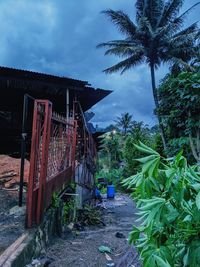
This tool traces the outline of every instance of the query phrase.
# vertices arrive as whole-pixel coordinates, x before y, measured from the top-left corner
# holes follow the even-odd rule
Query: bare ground
[[[17,207],[18,203],[18,191],[8,191],[1,189],[0,190],[0,255],[2,254],[4,250],[8,247],[25,231],[24,226],[25,217],[24,212],[24,208],[20,209]]]
[[[52,267],[64,267],[68,266],[73,267],[101,267],[105,266],[128,267],[139,267],[140,265],[139,257],[134,247],[130,246],[127,241],[128,235],[137,217],[135,214],[136,213],[136,209],[131,199],[125,195],[117,195],[115,201],[109,200],[110,201],[105,200],[105,208],[103,212],[103,219],[106,225],[107,226],[89,228],[84,231],[79,232],[76,237],[67,235],[63,235],[63,237],[55,239],[53,244],[47,249],[45,256],[54,260],[49,266]],[[100,253],[98,249],[100,245],[103,245],[111,248],[112,252],[108,256],[104,253]],[[117,232],[123,234],[124,238],[115,237]]]

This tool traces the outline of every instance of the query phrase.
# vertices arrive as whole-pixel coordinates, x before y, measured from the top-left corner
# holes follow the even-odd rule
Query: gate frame
[[[47,100],[40,100],[36,99],[34,103],[34,108],[32,130],[31,155],[30,158],[30,167],[28,187],[27,198],[27,208],[26,227],[32,227],[33,223],[39,224],[41,222],[45,209],[48,208],[51,203],[52,195],[54,191],[60,191],[67,182],[72,178],[75,171],[75,159],[77,127],[77,122],[73,119],[71,124],[67,119],[58,115],[58,118],[53,117],[52,108],[52,103]],[[61,124],[69,130],[71,126],[71,131],[67,131],[66,141],[69,142],[69,137],[71,132],[73,139],[71,145],[71,151],[70,155],[66,155],[66,157],[69,156],[69,166],[66,166],[64,170],[59,171],[47,180],[47,174],[49,155],[49,149],[51,134],[51,128],[54,122],[62,123]],[[43,116],[42,140],[40,135],[41,131],[40,126],[41,121],[41,116]],[[38,148],[40,151],[41,156],[38,164]],[[40,170],[38,173],[37,167],[40,162]],[[44,108],[44,111],[40,110],[41,104]],[[35,182],[36,176],[38,180],[36,185]]]

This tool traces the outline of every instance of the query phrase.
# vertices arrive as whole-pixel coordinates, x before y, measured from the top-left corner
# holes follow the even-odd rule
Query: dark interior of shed
[[[18,70],[10,68],[0,67],[0,154],[7,154],[16,157],[20,157],[20,151],[22,135],[22,124],[24,100],[24,96],[27,94],[33,98],[28,97],[27,106],[27,110],[26,131],[27,135],[26,142],[26,157],[29,158],[31,135],[34,102],[32,98],[39,99],[47,99],[52,102],[54,111],[64,116],[66,115],[66,96],[67,88],[69,91],[69,112],[73,107],[73,101],[75,98],[80,102],[84,112],[88,110],[106,96],[112,92],[108,90],[94,89],[86,82],[72,79],[22,70]]]

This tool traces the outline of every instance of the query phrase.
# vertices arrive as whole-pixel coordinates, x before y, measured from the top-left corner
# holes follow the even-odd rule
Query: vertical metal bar
[[[27,137],[26,129],[27,131],[26,126],[28,107],[28,99],[26,95],[24,95],[23,106],[23,115],[22,128],[21,151],[21,160],[20,173],[20,177],[19,194],[19,205],[21,208],[22,204],[23,192],[24,174],[24,165],[25,159],[26,141],[26,135]]]
[[[23,112],[22,129],[22,133],[21,138],[22,136],[21,143],[21,156],[20,173],[20,177],[19,194],[19,205],[21,208],[22,204],[23,194],[24,174],[24,167],[26,148],[26,142],[27,132],[26,134],[27,128],[28,108],[28,101],[29,99],[34,101],[34,98],[31,96],[27,94],[24,95],[23,106]]]
[[[32,124],[32,127],[31,152],[30,161],[29,180],[28,184],[27,201],[27,227],[31,227],[32,226],[33,218],[33,193],[34,185],[35,169],[37,157],[37,152],[36,150],[38,149],[37,142],[38,129],[38,105],[36,100],[34,103],[33,126]]]
[[[42,145],[42,151],[41,166],[41,170],[39,182],[38,197],[37,208],[36,219],[36,223],[39,224],[41,220],[41,218],[45,205],[45,196],[46,184],[47,174],[49,145],[50,139],[50,135],[52,112],[52,106],[50,102],[48,101],[43,101],[45,105],[44,118],[44,127]]]

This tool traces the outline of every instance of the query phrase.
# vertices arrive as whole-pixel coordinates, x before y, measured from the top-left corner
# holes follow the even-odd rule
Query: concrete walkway
[[[106,225],[107,226],[102,227],[88,228],[87,230],[77,233],[77,238],[66,236],[55,239],[54,243],[47,250],[45,256],[52,258],[54,261],[48,266],[53,267],[64,267],[68,266],[73,267],[102,267],[106,266],[127,267],[137,267],[141,266],[140,264],[138,255],[134,247],[128,245],[127,238],[130,231],[137,217],[135,214],[136,213],[136,209],[131,199],[125,195],[117,195],[115,200],[104,200],[104,204],[105,208],[103,212],[103,219]],[[112,252],[111,254],[100,253],[98,249],[101,245],[111,248]],[[116,233],[122,234],[120,238],[116,237]]]

